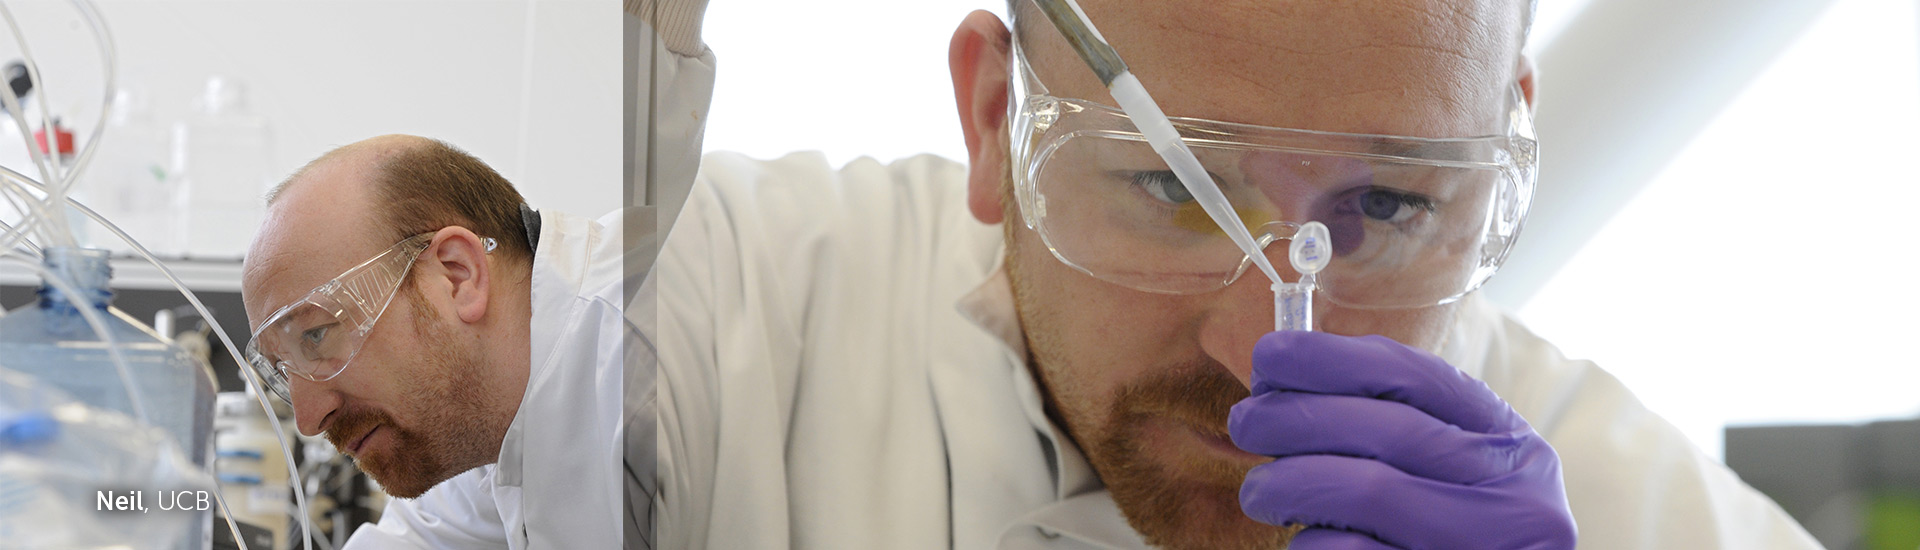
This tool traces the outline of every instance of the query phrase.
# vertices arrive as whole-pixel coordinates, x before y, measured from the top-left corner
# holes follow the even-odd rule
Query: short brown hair
[[[429,139],[416,146],[404,147],[384,157],[375,168],[379,179],[374,186],[375,211],[388,229],[389,241],[397,242],[410,236],[456,225],[468,228],[481,236],[495,239],[505,257],[531,260],[532,252],[520,208],[525,201],[512,184],[481,160],[443,141]]]

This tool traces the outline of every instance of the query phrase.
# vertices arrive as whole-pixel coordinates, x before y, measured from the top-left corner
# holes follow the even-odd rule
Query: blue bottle
[[[44,266],[82,294],[78,299],[44,283],[37,291],[38,301],[0,316],[0,366],[35,377],[92,406],[138,416],[106,344],[79,311],[84,307],[99,313],[126,362],[130,376],[145,409],[148,423],[168,431],[195,464],[204,467],[210,458],[214,408],[216,392],[210,367],[143,323],[111,306],[112,294],[108,287],[111,274],[107,250],[52,247],[45,249]],[[208,547],[212,512],[197,511],[194,526],[176,549],[202,549]]]

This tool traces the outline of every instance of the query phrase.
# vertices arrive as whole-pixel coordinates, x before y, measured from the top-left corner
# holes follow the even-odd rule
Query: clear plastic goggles
[[[1334,257],[1317,278],[1317,286],[1333,303],[1356,308],[1412,308],[1448,303],[1481,286],[1502,265],[1525,218],[1537,174],[1536,144],[1528,109],[1516,85],[1507,106],[1505,135],[1449,139],[1335,133],[1255,126],[1175,117],[1171,122],[1226,195],[1260,246],[1291,238],[1298,226],[1317,220],[1329,228]],[[1016,40],[1011,110],[1013,183],[1022,216],[1060,261],[1096,278],[1147,292],[1192,295],[1224,288],[1245,273],[1252,262],[1207,215],[1121,110],[1089,101],[1049,96],[1026,62]]]
[[[288,373],[318,382],[328,381],[339,375],[360,351],[372,329],[385,311],[420,254],[427,249],[436,232],[427,232],[405,239],[370,259],[348,270],[299,299],[273,313],[254,332],[245,350],[249,364],[272,391],[291,403],[286,377]],[[497,245],[492,238],[482,238],[487,252],[491,253]]]

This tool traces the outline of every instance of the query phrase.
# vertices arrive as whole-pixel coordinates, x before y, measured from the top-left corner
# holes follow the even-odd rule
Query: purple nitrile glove
[[[1349,337],[1317,332],[1289,331],[1268,333],[1254,347],[1251,396],[1232,407],[1228,425],[1233,443],[1249,452],[1277,458],[1249,471],[1239,494],[1243,511],[1255,520],[1274,525],[1305,524],[1292,543],[1292,550],[1399,549],[1557,550],[1574,548],[1577,534],[1564,492],[1558,458],[1552,448],[1491,389],[1433,355],[1379,336]]]

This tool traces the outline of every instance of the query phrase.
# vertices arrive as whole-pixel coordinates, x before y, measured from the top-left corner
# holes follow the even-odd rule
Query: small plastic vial
[[[1312,295],[1316,284],[1316,274],[1325,268],[1331,260],[1330,232],[1321,222],[1309,222],[1300,227],[1289,241],[1289,261],[1293,269],[1302,276],[1297,283],[1277,283],[1273,285],[1275,312],[1275,331],[1295,330],[1313,331]]]

